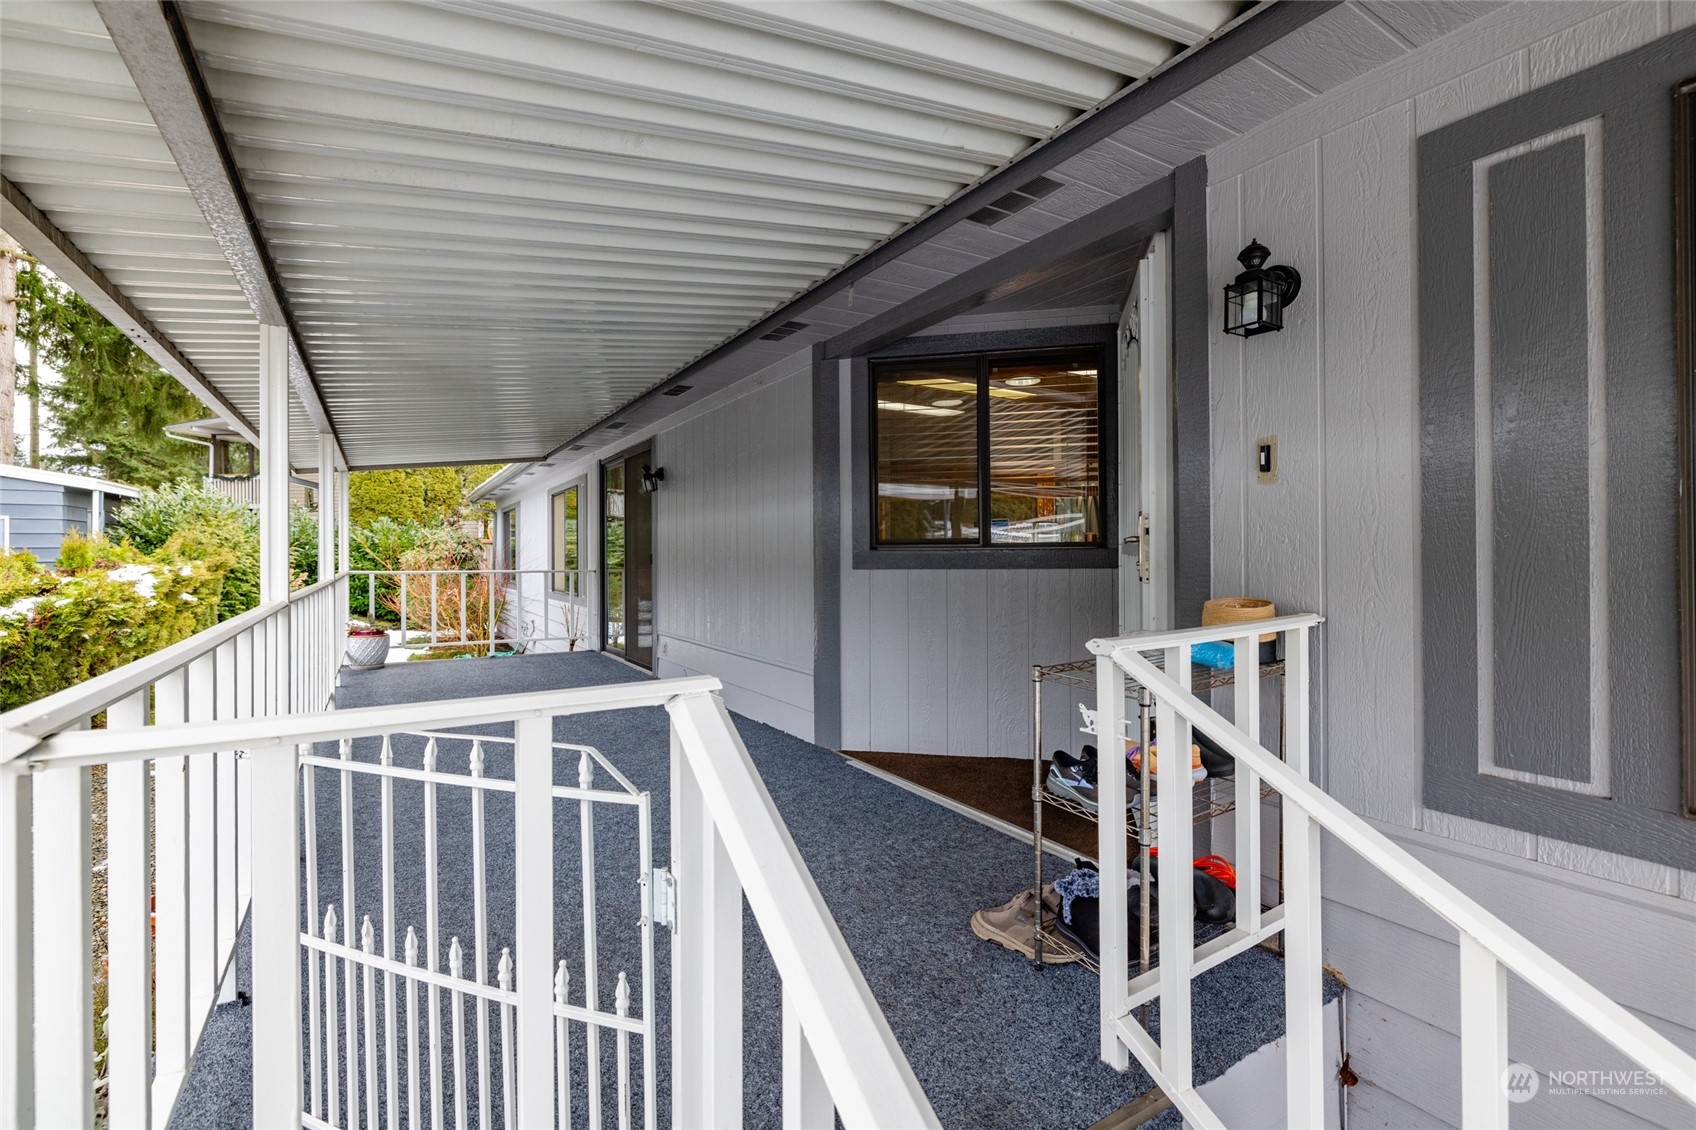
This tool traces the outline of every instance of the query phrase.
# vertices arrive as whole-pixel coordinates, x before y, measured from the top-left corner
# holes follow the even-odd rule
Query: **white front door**
[[[1172,627],[1173,508],[1172,375],[1169,232],[1156,233],[1141,261],[1121,325],[1120,358],[1119,627],[1121,634]]]

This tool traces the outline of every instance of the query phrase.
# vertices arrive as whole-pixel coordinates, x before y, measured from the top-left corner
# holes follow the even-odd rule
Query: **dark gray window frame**
[[[1108,324],[912,337],[851,361],[850,391],[852,460],[852,561],[854,569],[1051,569],[1116,568],[1118,564],[1118,355],[1115,326]],[[871,537],[873,484],[870,368],[873,361],[1072,348],[1097,346],[1102,350],[1099,465],[1101,478],[1102,540],[1098,546],[874,546]]]
[[[553,557],[558,535],[555,526],[555,499],[574,489],[578,492],[577,563],[576,572],[581,576],[584,571],[584,557],[583,518],[587,493],[588,477],[584,474],[548,493],[549,533],[548,556],[548,591],[557,596],[583,595],[581,593],[573,594],[568,590],[555,587],[555,579],[569,570],[556,569]]]

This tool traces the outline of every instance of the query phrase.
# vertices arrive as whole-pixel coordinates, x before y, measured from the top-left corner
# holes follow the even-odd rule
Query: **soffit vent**
[[[970,215],[968,219],[986,226],[992,226],[1048,196],[1063,186],[1063,182],[1044,176],[1040,176],[999,198]]]
[[[692,386],[684,384],[679,384],[665,390],[662,395],[674,397],[683,395],[691,391]]]
[[[768,333],[761,335],[759,340],[778,341],[789,337],[803,329],[807,328],[808,323],[793,321],[784,323]]]
[[[629,423],[625,421],[618,421],[606,424],[606,429],[614,431],[622,430],[628,427]]]
[[[585,450],[586,445],[580,444],[568,445],[567,451],[575,452]]]

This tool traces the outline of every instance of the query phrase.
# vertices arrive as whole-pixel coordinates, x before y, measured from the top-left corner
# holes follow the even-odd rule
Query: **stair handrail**
[[[673,1125],[737,1125],[741,1106],[742,899],[745,895],[783,983],[783,1103],[804,1113],[801,1123],[828,1125],[833,1107],[849,1130],[895,1127],[941,1130],[937,1117],[718,693],[723,685],[714,677],[690,677],[187,724],[155,725],[123,730],[67,730],[50,735],[20,755],[18,770],[46,776],[91,765],[117,766],[169,756],[190,757],[231,749],[245,751],[253,768],[255,796],[286,797],[299,785],[299,751],[318,743],[514,722],[520,750],[535,727],[549,748],[554,717],[663,706],[672,721],[672,847],[677,909],[673,935]],[[254,969],[298,968],[298,907],[285,879],[297,870],[295,802],[262,806],[281,823],[255,827]],[[256,1086],[255,1107],[285,1114],[265,1121],[283,1124],[299,1102],[300,1082],[275,1071]],[[261,991],[254,996],[255,1055],[279,1008],[292,1029],[299,1029],[299,994]],[[551,1066],[537,1074],[541,1098],[551,1103]],[[534,783],[515,779],[515,795],[522,803]],[[696,1029],[724,1037],[691,1042],[684,1034]],[[722,851],[728,868],[707,865]],[[297,1053],[277,1062],[301,1062]]]
[[[1178,649],[1186,663],[1190,644],[1234,639],[1243,632],[1303,631],[1320,620],[1304,614],[1227,627],[1200,628],[1090,641],[1089,650],[1111,662],[1237,760],[1238,772],[1249,769],[1340,842],[1459,931],[1462,944],[1463,1126],[1496,1125],[1495,1114],[1503,1110],[1502,1072],[1507,1066],[1505,984],[1492,964],[1517,975],[1692,1105],[1696,1105],[1696,1059],[1578,975],[1238,728],[1141,653],[1148,650]],[[1488,1064],[1470,1055],[1472,1038],[1483,1036],[1491,1043]],[[1469,988],[1494,999],[1467,1001]]]

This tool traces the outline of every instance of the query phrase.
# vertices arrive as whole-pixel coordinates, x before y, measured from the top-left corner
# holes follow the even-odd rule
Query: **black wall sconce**
[[[1225,287],[1224,328],[1226,333],[1247,337],[1283,329],[1283,310],[1292,303],[1300,292],[1301,278],[1296,269],[1283,265],[1265,266],[1271,251],[1255,239],[1237,257],[1245,269],[1234,282]]]
[[[663,468],[654,468],[644,463],[642,468],[640,490],[644,493],[651,494],[657,492],[659,486],[665,479],[665,472]]]

